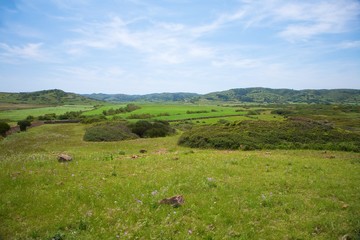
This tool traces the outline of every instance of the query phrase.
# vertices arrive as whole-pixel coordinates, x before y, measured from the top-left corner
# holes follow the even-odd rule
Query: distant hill
[[[201,95],[194,93],[157,93],[142,95],[137,95],[115,94],[108,94],[98,93],[95,93],[91,94],[83,94],[83,96],[94,99],[99,100],[113,102],[127,102],[136,101],[155,102],[159,102],[180,101],[189,101],[195,97],[200,97]]]
[[[83,105],[92,104],[97,104],[101,103],[100,101],[88,98],[78,94],[65,92],[61,90],[56,89],[52,90],[47,90],[32,92],[8,93],[4,93],[0,92],[0,103],[18,103],[37,104],[56,105],[85,104]]]
[[[213,102],[252,103],[261,104],[266,103],[270,104],[293,103],[306,103],[329,104],[337,103],[342,104],[360,104],[360,90],[352,89],[313,90],[269,89],[271,88],[240,88],[224,91],[214,92],[202,95],[194,93],[157,93],[142,95],[110,94],[96,93],[98,94],[82,94],[68,93],[58,89],[33,92],[13,93],[0,93],[0,103],[21,103],[40,104],[55,105],[78,104],[100,104],[104,101],[111,102],[132,102],[136,101],[151,102]]]
[[[210,101],[217,101],[255,103],[307,103],[328,104],[332,103],[353,104],[360,104],[360,90],[350,89],[315,90],[301,90],[281,89],[259,88],[240,88],[238,89],[232,89],[225,91],[209,93],[209,94],[202,95],[200,99]]]

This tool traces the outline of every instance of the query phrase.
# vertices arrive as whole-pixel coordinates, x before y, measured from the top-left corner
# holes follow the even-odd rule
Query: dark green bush
[[[91,127],[87,128],[83,139],[86,141],[117,141],[130,139],[143,138],[147,138],[164,137],[171,134],[175,132],[168,122],[164,121],[158,121],[150,122],[143,120],[141,120],[135,123],[129,124],[122,122],[108,122],[100,123]]]
[[[56,114],[54,113],[49,113],[51,114],[46,114],[38,117],[39,120],[46,120],[44,121],[51,120],[56,120],[57,118]]]
[[[130,119],[146,119],[153,118],[154,116],[154,115],[146,113],[142,114],[132,114],[126,118]]]
[[[22,120],[20,121],[16,124],[20,127],[20,131],[26,131],[27,127],[31,126],[31,122],[27,120]]]
[[[173,134],[175,132],[168,122],[164,121],[155,121],[151,123],[151,122],[145,120],[141,120],[133,124],[130,124],[129,126],[132,132],[143,138],[146,137],[154,138],[155,137],[165,137],[165,136]]]
[[[134,104],[127,104],[127,106],[126,107],[122,107],[115,109],[111,108],[107,110],[102,111],[103,115],[113,115],[122,113],[131,112],[141,108],[141,107],[138,106]]]
[[[270,122],[266,121],[245,121],[229,125],[197,126],[186,132],[181,136],[178,143],[184,146],[200,148],[233,149],[253,150],[254,149],[308,149],[350,151],[360,152],[360,134],[349,132],[332,127],[329,123],[300,118],[290,118],[286,121],[274,121]]]
[[[10,125],[8,123],[4,122],[1,121],[0,124],[0,135],[4,137],[6,136],[6,133],[9,129],[10,131]]]
[[[87,128],[85,134],[83,138],[86,141],[117,141],[131,139],[135,139],[139,137],[136,134],[132,133],[130,129],[123,123],[120,123],[109,122],[105,123],[100,123],[91,127]]]

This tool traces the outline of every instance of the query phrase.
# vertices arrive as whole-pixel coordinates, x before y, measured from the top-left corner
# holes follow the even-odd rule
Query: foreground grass
[[[354,239],[360,238],[360,153],[303,151],[231,151],[193,150],[176,146],[178,136],[155,139],[142,139],[112,143],[91,143],[82,141],[85,126],[76,124],[62,125],[46,125],[31,129],[25,133],[15,134],[0,142],[0,239],[49,239],[56,237],[66,239],[272,239],[337,239],[347,234]],[[178,208],[157,204],[160,199],[182,193],[186,203]],[[63,152],[71,154],[74,158],[73,162],[62,164],[57,162],[56,155]],[[139,149],[146,149],[147,153],[139,155]]]

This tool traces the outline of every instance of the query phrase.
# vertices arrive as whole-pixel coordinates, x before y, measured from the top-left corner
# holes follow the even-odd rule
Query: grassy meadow
[[[11,135],[0,142],[0,239],[338,239],[346,236],[350,239],[360,239],[360,153],[304,150],[237,151],[201,150],[177,146],[179,135],[153,139],[140,139],[118,142],[108,142],[90,143],[82,140],[86,126],[82,124],[56,124],[37,127],[24,132]],[[185,204],[177,208],[159,204],[159,200],[178,194],[184,195]],[[61,153],[68,153],[75,159],[68,163],[59,163],[56,156]],[[147,153],[138,153],[145,149]]]
[[[189,148],[178,145],[178,141],[185,128],[168,137],[129,140],[116,142],[87,142],[83,140],[84,133],[92,124],[44,124],[0,139],[0,240],[13,239],[258,239],[360,239],[360,153],[323,150],[273,150],[237,151]],[[137,121],[128,117],[148,115],[148,120],[170,120],[173,126],[220,125],[248,120],[283,121],[290,117],[304,117],[325,123],[345,131],[360,132],[360,112],[358,107],[350,106],[315,105],[267,105],[261,106],[176,104],[172,103],[136,103],[141,109],[105,117],[109,120],[119,118]],[[0,118],[15,122],[31,115],[35,117],[53,113],[57,115],[72,111],[83,111],[82,116],[89,117],[100,115],[111,109],[124,108],[126,104],[108,104],[102,106],[84,105],[45,106],[20,104],[4,104],[0,106]],[[158,203],[161,199],[182,194],[186,203],[178,208]],[[63,152],[73,157],[73,162],[59,163],[56,157]]]

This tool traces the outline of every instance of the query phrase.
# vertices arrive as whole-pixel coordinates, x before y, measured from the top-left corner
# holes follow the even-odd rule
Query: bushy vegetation
[[[148,137],[152,138],[157,137],[164,137],[172,134],[175,132],[168,122],[164,121],[158,121],[150,122],[142,120],[139,121],[133,124],[130,124],[129,126],[132,132],[136,134],[140,137]]]
[[[214,126],[199,126],[183,134],[179,140],[179,144],[185,146],[199,148],[232,149],[242,149],[246,150],[259,149],[322,149],[360,152],[360,135],[335,128],[330,123],[301,118],[291,118],[286,121],[277,121],[273,122],[263,121],[246,121],[230,124]]]
[[[86,141],[116,141],[139,138],[147,138],[164,137],[173,134],[175,131],[168,122],[164,121],[157,121],[151,122],[143,120],[131,124],[124,122],[106,122],[97,124],[91,127],[87,128],[85,134],[83,138]]]
[[[0,136],[1,136],[5,137],[6,135],[6,133],[9,129],[10,131],[10,125],[8,123],[0,121]]]
[[[86,141],[94,141],[98,142],[105,141],[117,141],[131,139],[135,139],[139,137],[137,135],[132,133],[125,123],[121,123],[107,122],[105,123],[101,123],[90,127],[86,129],[83,139]]]
[[[148,113],[145,113],[141,114],[132,114],[127,117],[127,119],[149,119],[154,117],[154,115]]]
[[[88,124],[99,122],[105,121],[108,119],[103,115],[92,115],[90,116],[82,116],[81,121],[81,123]]]
[[[189,114],[194,114],[203,113],[207,113],[210,112],[206,110],[202,110],[192,111],[188,110],[186,113]]]
[[[141,108],[140,106],[133,104],[127,104],[127,106],[126,107],[122,107],[115,109],[111,108],[107,110],[103,110],[102,114],[106,116],[111,115],[115,115],[117,114],[131,112]]]
[[[25,131],[28,129],[26,128],[31,126],[31,122],[28,120],[20,120],[22,121],[18,121],[17,125],[20,127],[20,131]]]
[[[102,102],[82,96],[78,94],[70,93],[61,90],[55,89],[53,90],[48,90],[32,92],[10,93],[0,93],[0,102],[13,103],[25,103],[30,104],[28,103],[41,104],[51,105],[78,104],[98,104]]]

